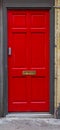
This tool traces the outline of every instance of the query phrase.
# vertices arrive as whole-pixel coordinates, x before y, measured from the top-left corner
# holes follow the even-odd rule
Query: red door
[[[49,56],[50,52],[49,33],[49,14],[49,10],[8,10],[8,46],[9,50],[8,63],[8,111],[11,112],[31,111],[47,112],[49,111],[49,90],[50,92],[49,79],[50,79],[49,74],[50,54]]]

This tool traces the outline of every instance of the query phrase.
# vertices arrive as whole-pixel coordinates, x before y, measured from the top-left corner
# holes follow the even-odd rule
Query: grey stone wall
[[[0,116],[4,115],[3,114],[3,27],[2,24],[3,26],[2,21],[2,0],[0,0]]]
[[[9,6],[10,8],[11,4],[13,8],[14,6],[17,7],[17,6],[22,7],[48,7],[53,5],[53,0],[2,0],[4,1],[4,5],[7,6]]]

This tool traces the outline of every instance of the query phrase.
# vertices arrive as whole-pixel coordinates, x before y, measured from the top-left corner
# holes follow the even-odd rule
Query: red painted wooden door
[[[33,111],[47,112],[49,111],[49,102],[50,94],[49,96],[50,91],[49,80],[49,75],[50,67],[49,69],[50,55],[49,56],[50,52],[49,33],[49,14],[49,10],[8,10],[8,46],[10,53],[10,54],[8,57],[8,111],[11,112],[29,111]]]

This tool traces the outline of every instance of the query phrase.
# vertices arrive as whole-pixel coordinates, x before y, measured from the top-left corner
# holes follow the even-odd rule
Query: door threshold
[[[5,116],[11,118],[53,118],[55,116],[49,113],[34,112],[28,112],[30,113],[24,112],[20,112],[22,113],[9,113]]]

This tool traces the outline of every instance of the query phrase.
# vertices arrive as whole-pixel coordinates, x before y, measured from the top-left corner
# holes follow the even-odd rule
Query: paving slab
[[[0,130],[60,130],[60,119],[48,118],[27,118],[13,117],[7,117],[3,118],[0,118]]]

